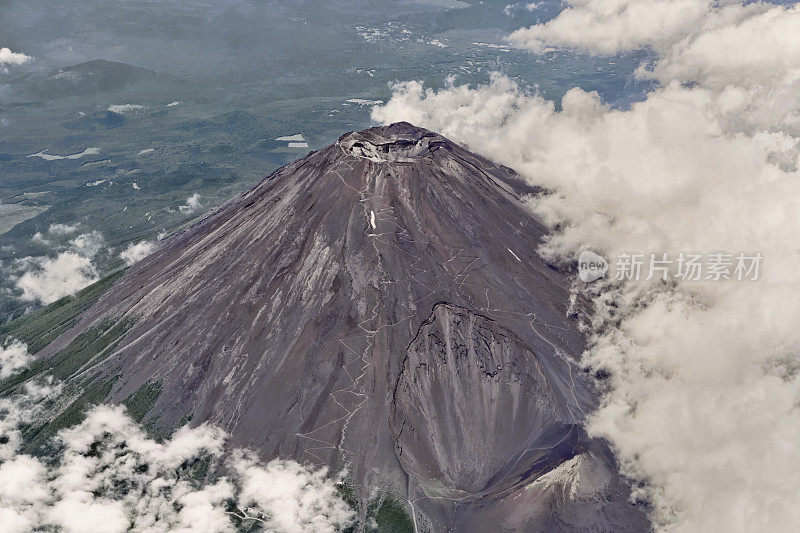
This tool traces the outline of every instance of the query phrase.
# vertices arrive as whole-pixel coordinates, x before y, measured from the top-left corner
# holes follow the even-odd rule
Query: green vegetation
[[[382,533],[414,533],[414,528],[413,520],[403,501],[390,492],[383,492],[367,502],[366,531]],[[348,483],[342,483],[337,486],[340,496],[353,510],[358,511],[359,502],[354,490]],[[355,532],[355,526],[347,529],[345,533]]]
[[[202,486],[204,481],[210,470],[212,457],[209,455],[204,455],[180,466],[182,473],[182,478],[196,487]]]
[[[374,513],[374,517],[378,526],[377,531],[380,533],[397,533],[414,532],[414,527],[413,520],[402,501],[390,494],[386,494],[382,502]]]
[[[98,363],[110,355],[133,324],[133,320],[107,317],[76,337],[62,350],[50,358],[37,360],[21,373],[0,383],[0,395],[10,394],[18,385],[39,376],[50,375],[58,381],[65,381],[90,365]],[[71,296],[63,298],[41,309],[0,326],[0,342],[13,337],[27,344],[29,353],[35,354],[77,323],[80,314],[93,305],[122,275],[125,270],[119,270]],[[24,452],[42,454],[48,453],[54,444],[51,439],[61,430],[80,423],[91,406],[102,403],[110,392],[117,378],[104,379],[96,375],[92,378],[73,380],[64,392],[62,397],[76,397],[73,401],[57,415],[45,423],[24,429]],[[160,384],[147,384],[129,398],[127,404],[132,416],[141,418],[151,408],[160,393]]]
[[[27,344],[29,353],[36,353],[74,325],[77,320],[78,315],[95,303],[122,275],[125,270],[119,270],[85,288],[74,295],[65,297],[41,309],[0,326],[0,340],[13,337]]]
[[[110,355],[118,343],[133,324],[133,320],[129,319],[117,320],[107,318],[80,334],[64,349],[51,358],[38,360],[21,373],[6,380],[0,386],[0,394],[8,393],[11,389],[35,376],[48,372],[58,380],[62,380],[75,374],[80,370],[84,369],[89,362],[96,364]]]
[[[137,422],[141,422],[146,415],[153,407],[161,394],[162,388],[161,381],[154,383],[147,383],[141,387],[127,398],[123,402],[127,409],[128,414]]]

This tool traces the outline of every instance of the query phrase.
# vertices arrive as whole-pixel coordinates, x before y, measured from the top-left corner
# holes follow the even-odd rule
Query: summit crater
[[[365,158],[377,163],[413,162],[427,156],[433,151],[440,149],[448,150],[454,147],[451,141],[438,134],[414,126],[406,122],[400,122],[384,127],[377,127],[358,132],[353,132],[343,135],[337,142],[345,154]]]

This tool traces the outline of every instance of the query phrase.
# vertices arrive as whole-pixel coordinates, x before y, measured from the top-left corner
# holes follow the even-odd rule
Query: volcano
[[[98,402],[128,403],[151,431],[166,433],[183,424],[213,423],[229,432],[233,444],[257,451],[264,459],[289,458],[346,471],[364,518],[367,500],[376,490],[391,491],[404,504],[417,531],[648,531],[646,515],[629,501],[630,493],[605,442],[589,437],[582,425],[598,399],[591,378],[576,365],[585,343],[569,304],[569,279],[535,253],[547,229],[525,207],[526,196],[541,194],[511,170],[476,155],[438,134],[404,123],[343,135],[336,143],[280,169],[243,194],[223,204],[194,225],[166,240],[154,253],[132,267],[93,305],[52,333],[54,340],[38,352],[36,371],[48,369],[83,397],[61,407],[67,413],[91,390]]]

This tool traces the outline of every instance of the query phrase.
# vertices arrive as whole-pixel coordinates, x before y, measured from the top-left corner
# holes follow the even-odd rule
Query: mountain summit
[[[108,383],[99,400],[114,403],[147,397],[139,415],[154,432],[167,432],[182,424],[214,423],[231,433],[233,444],[257,450],[264,459],[289,458],[346,470],[363,511],[373,490],[388,490],[404,500],[418,530],[448,531],[537,530],[647,530],[645,514],[628,502],[630,490],[620,478],[606,444],[587,436],[582,423],[596,400],[590,382],[575,364],[585,342],[568,313],[568,280],[535,253],[546,229],[524,206],[524,196],[538,193],[509,169],[479,157],[438,134],[403,123],[343,135],[336,143],[282,168],[166,242],[157,251],[134,266],[74,324],[40,352],[40,362],[68,383]]]

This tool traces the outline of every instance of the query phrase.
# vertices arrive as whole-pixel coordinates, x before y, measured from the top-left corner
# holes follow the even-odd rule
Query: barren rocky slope
[[[584,341],[568,311],[568,281],[535,254],[545,229],[524,207],[523,196],[536,193],[509,169],[494,164],[429,131],[402,123],[344,135],[337,143],[282,168],[249,191],[221,206],[194,226],[168,239],[157,251],[133,267],[73,326],[40,352],[40,366],[73,383],[108,383],[98,394],[108,403],[147,397],[139,417],[154,431],[168,431],[181,424],[211,421],[230,432],[234,444],[257,450],[264,458],[285,457],[347,469],[358,497],[366,503],[375,488],[390,490],[406,503],[418,530],[449,531],[640,531],[649,529],[643,512],[628,502],[629,489],[619,476],[607,446],[586,436],[581,424],[596,400],[589,381],[576,365]]]

